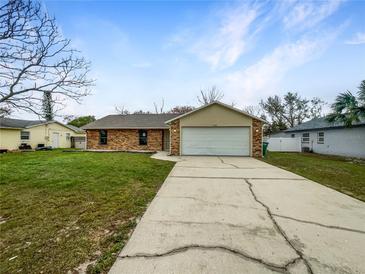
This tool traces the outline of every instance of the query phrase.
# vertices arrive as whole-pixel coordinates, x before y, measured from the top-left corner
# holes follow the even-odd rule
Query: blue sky
[[[139,109],[153,110],[153,102],[160,102],[164,97],[166,109],[176,105],[197,105],[196,98],[200,90],[215,85],[225,93],[224,101],[228,103],[235,102],[238,107],[254,105],[267,96],[294,91],[305,97],[318,96],[330,103],[338,93],[347,89],[355,91],[361,80],[365,79],[365,1],[274,1],[270,2],[204,1],[144,1],[140,2],[110,1],[43,1],[49,14],[54,15],[65,37],[72,39],[74,47],[82,51],[83,55],[92,62],[92,76],[97,80],[92,95],[85,99],[81,105],[69,102],[63,113],[77,115],[93,114],[100,117],[114,112],[114,107],[123,105],[131,111]]]

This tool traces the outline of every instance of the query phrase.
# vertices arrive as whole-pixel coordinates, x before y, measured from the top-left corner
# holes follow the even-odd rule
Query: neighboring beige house
[[[68,125],[66,125],[56,121],[34,121],[4,118],[0,118],[0,149],[17,150],[21,144],[25,144],[30,145],[34,150],[38,145],[51,146],[54,148],[68,148],[73,147],[84,148],[85,144],[85,133],[82,129]]]
[[[109,115],[91,123],[83,127],[87,133],[87,149],[100,150],[127,150],[154,151],[163,150],[168,151],[170,155],[221,155],[262,157],[262,126],[265,121],[259,118],[220,102],[213,102],[213,103],[203,106],[192,111],[181,115],[177,114],[140,114],[118,115]]]

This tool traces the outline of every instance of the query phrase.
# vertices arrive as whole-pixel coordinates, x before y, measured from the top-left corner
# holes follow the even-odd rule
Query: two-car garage
[[[250,127],[184,127],[181,131],[181,145],[182,143],[181,151],[182,155],[215,155],[250,156]]]
[[[170,155],[206,155],[229,156],[250,156],[261,157],[262,151],[262,125],[264,120],[222,103],[218,102],[214,102],[165,122],[170,125]]]

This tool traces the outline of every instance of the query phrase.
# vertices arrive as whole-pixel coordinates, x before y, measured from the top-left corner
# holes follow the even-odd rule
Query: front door
[[[163,130],[163,150],[165,151],[169,151],[170,149],[170,133],[168,129],[164,129],[166,130]]]
[[[52,147],[54,148],[58,148],[59,146],[59,133],[55,132],[53,132],[52,137]]]

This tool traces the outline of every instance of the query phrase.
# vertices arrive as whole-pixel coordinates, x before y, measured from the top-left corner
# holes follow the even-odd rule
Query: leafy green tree
[[[68,122],[67,124],[70,125],[78,127],[81,127],[92,122],[96,120],[94,116],[88,115],[90,116],[81,116],[74,119]]]
[[[358,89],[358,95],[357,97],[349,91],[347,91],[338,95],[335,100],[331,107],[333,112],[326,117],[329,122],[340,122],[344,123],[346,127],[350,127],[356,122],[360,122],[361,118],[365,118],[365,80],[363,80],[360,85]]]
[[[324,103],[321,99],[315,97],[310,100],[301,97],[296,93],[289,92],[282,98],[276,95],[268,97],[266,100],[261,100],[260,105],[267,119],[270,123],[267,132],[274,133],[288,128],[293,127],[303,122],[307,119],[315,118],[321,116]]]

